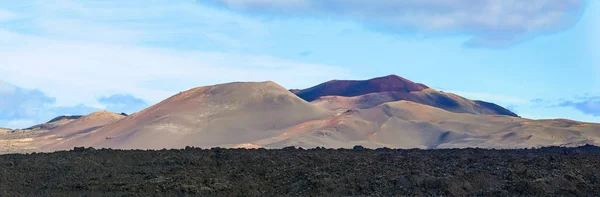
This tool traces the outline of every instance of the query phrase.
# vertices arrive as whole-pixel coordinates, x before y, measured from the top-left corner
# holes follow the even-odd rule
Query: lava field
[[[358,146],[353,149],[305,149],[289,147],[282,149],[226,149],[220,148],[204,149],[189,147],[184,149],[156,150],[122,150],[81,148],[51,153],[14,154],[0,155],[0,196],[597,196],[600,192],[600,147],[588,146],[572,148],[552,147],[538,149],[494,150],[476,148],[425,150],[366,149]]]

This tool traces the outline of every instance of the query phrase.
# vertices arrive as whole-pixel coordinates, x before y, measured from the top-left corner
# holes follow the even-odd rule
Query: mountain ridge
[[[513,116],[517,117],[519,116],[509,110],[490,102],[470,100],[455,94],[439,91],[422,84],[416,83],[396,75],[387,75],[389,76],[380,77],[364,80],[331,80],[306,89],[294,89],[290,91],[307,101],[323,105],[328,101],[340,104],[346,103],[345,107],[352,109],[363,109],[375,106],[382,103],[403,100],[407,100],[432,106],[459,113],[486,114],[492,114]],[[342,106],[327,106],[325,108],[334,109]],[[339,101],[331,101],[336,99]]]
[[[379,91],[351,97],[339,96],[322,96],[310,103],[273,81],[257,82],[236,82],[196,87],[169,97],[141,111],[127,116],[106,111],[99,111],[68,122],[64,118],[51,124],[63,124],[50,130],[19,131],[0,135],[0,153],[66,150],[82,146],[86,147],[128,149],[149,149],[180,148],[191,146],[206,148],[217,147],[234,148],[280,148],[291,146],[310,148],[318,147],[349,148],[358,145],[370,148],[388,147],[393,148],[463,148],[467,147],[500,148],[521,148],[547,146],[572,146],[584,144],[600,145],[600,124],[588,123],[561,119],[543,120],[534,120],[498,113],[502,108],[492,103],[470,100],[451,93],[442,92],[392,75],[377,79],[375,83],[364,83],[362,91],[372,91],[368,87],[373,86]],[[381,81],[400,81],[401,85],[380,85]],[[352,91],[352,86],[360,83],[353,82],[344,88]],[[340,80],[331,80],[329,84],[335,84]],[[333,90],[345,90],[333,86]]]

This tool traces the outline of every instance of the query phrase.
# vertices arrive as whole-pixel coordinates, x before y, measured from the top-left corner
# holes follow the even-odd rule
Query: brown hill
[[[178,148],[188,146],[210,147],[217,146],[242,144],[248,142],[272,137],[280,134],[281,130],[310,120],[327,118],[333,112],[316,107],[294,95],[284,88],[273,82],[259,82],[257,83],[231,83],[212,86],[200,87],[178,94],[140,112],[129,116],[121,121],[107,126],[83,136],[75,138],[53,147],[59,149],[70,149],[74,146],[88,146],[122,148]]]
[[[334,80],[303,90],[294,90],[294,93],[306,100],[328,109],[365,109],[373,107],[383,103],[402,100],[406,100],[440,108],[453,112],[461,113],[482,114],[507,115],[517,117],[516,114],[506,109],[495,104],[481,101],[473,101],[451,93],[447,93],[438,91],[421,84],[415,83],[395,75],[383,77],[360,81],[352,81]]]
[[[43,135],[44,137],[69,138],[74,136],[80,134],[88,133],[100,128],[105,125],[112,123],[124,118],[125,116],[118,114],[102,110],[82,117],[74,121],[51,130]]]
[[[302,146],[307,148],[320,146],[329,147],[342,147],[349,148],[357,144],[369,147],[414,148],[447,148],[470,147],[505,148],[532,147],[559,145],[569,145],[600,144],[600,125],[566,120],[533,120],[501,115],[478,115],[463,113],[455,113],[434,107],[408,101],[397,101],[379,105],[369,109],[348,111],[327,119],[305,123],[289,129],[281,135],[273,138],[247,143],[262,147],[279,148],[289,146]]]
[[[390,92],[372,93],[353,97],[333,96],[324,96],[312,102],[314,104],[321,107],[332,110],[345,109],[367,109],[384,103],[403,100],[410,101],[443,109],[449,111],[459,113],[481,114],[500,115],[505,115],[518,117],[516,114],[495,104],[481,101],[475,101],[467,99],[451,93],[442,92],[429,88],[421,91],[405,92]]]
[[[349,97],[362,95],[371,93],[388,92],[403,92],[405,93],[415,91],[420,91],[428,88],[427,86],[417,83],[411,81],[395,75],[391,75],[383,77],[375,78],[367,80],[332,80],[304,90],[295,90],[295,94],[307,101],[311,102],[323,96],[342,96]]]
[[[61,126],[69,123],[82,117],[81,115],[75,115],[73,116],[60,116],[56,117],[49,121],[45,123],[36,125],[22,130],[50,130]]]
[[[65,139],[70,139],[78,135],[93,131],[103,126],[117,121],[123,118],[125,116],[105,111],[100,111],[84,116],[60,116],[46,123],[38,125],[22,130],[15,130],[8,133],[0,134],[0,153],[29,152],[38,151],[51,147]]]

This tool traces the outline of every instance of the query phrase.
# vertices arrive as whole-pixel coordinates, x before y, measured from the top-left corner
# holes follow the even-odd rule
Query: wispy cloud
[[[103,106],[91,106],[83,104],[75,104],[67,106],[56,106],[56,98],[52,97],[37,89],[29,89],[16,86],[0,80],[0,127],[17,128],[24,128],[47,121],[57,116],[64,115],[85,115],[102,109],[117,113],[125,112],[126,113],[131,113],[139,111],[149,106],[145,101],[130,94],[116,94],[108,96],[102,96],[96,99]]]
[[[0,75],[9,81],[22,86],[40,88],[57,97],[60,105],[77,102],[94,102],[97,94],[112,94],[120,92],[132,93],[153,102],[163,99],[178,91],[201,85],[208,85],[216,83],[235,81],[261,81],[272,80],[289,87],[300,86],[309,86],[314,83],[334,78],[348,76],[347,70],[337,67],[315,64],[303,63],[267,56],[248,55],[244,54],[196,51],[188,52],[156,48],[143,48],[132,46],[121,46],[72,42],[62,42],[58,43],[51,40],[38,40],[34,44],[12,48],[0,48],[0,55],[6,58],[2,59],[4,67],[0,67]],[[169,90],[158,90],[143,85],[153,80],[189,82],[173,87]]]
[[[233,81],[261,81],[272,80],[290,88],[308,86],[333,78],[346,78],[350,75],[346,69],[337,66],[309,63],[237,50],[259,39],[248,39],[268,37],[269,31],[260,20],[249,19],[234,13],[202,5],[194,1],[152,1],[140,0],[122,1],[118,0],[96,1],[85,1],[67,0],[51,1],[39,0],[17,6],[0,2],[10,13],[18,16],[18,22],[0,26],[0,78],[24,89],[38,89],[43,91],[43,97],[53,100],[39,104],[46,110],[80,105],[94,109],[113,107],[117,110],[130,110],[98,101],[103,96],[124,93],[131,94],[151,105],[175,93],[198,86]],[[45,116],[10,117],[11,120],[24,120],[45,121]],[[8,87],[0,87],[0,91],[8,91]]]
[[[370,25],[374,25],[392,32],[406,32],[409,28],[423,33],[444,34],[468,34],[473,36],[466,44],[475,46],[502,47],[541,34],[559,31],[569,27],[575,23],[581,15],[584,5],[583,0],[462,0],[406,0],[402,1],[392,0],[374,0],[370,1],[358,0],[210,0],[210,2],[235,10],[257,13],[293,16],[324,17],[336,17],[340,19],[358,20]]]
[[[0,10],[0,22],[12,20],[16,18],[17,16],[13,13],[8,11]]]
[[[532,108],[564,108],[566,107],[574,109],[584,114],[598,117],[600,114],[600,96],[595,96],[590,94],[586,94],[582,96],[575,96],[569,99],[547,100],[549,99],[535,99],[530,101]]]
[[[261,23],[240,16],[215,9],[199,6],[195,1],[157,1],[153,0],[147,1],[138,0],[122,1],[117,0],[97,1],[84,1],[66,0],[52,1],[38,0],[31,4],[20,6],[19,12],[14,12],[23,16],[19,23],[10,27],[26,32],[43,36],[69,40],[92,41],[107,43],[131,44],[170,43],[183,40],[187,42],[202,41],[211,41],[228,44],[235,43],[234,38],[246,35],[261,35],[266,33]]]
[[[80,114],[88,114],[98,109],[84,105],[64,106],[59,107],[53,106],[56,100],[55,98],[47,96],[46,94],[36,89],[26,89],[9,84],[3,81],[0,81],[0,127],[21,128],[32,126],[32,123],[39,123],[47,121],[54,117],[59,115]]]
[[[101,104],[105,105],[107,110],[114,112],[121,113],[119,112],[132,113],[137,112],[149,106],[145,101],[132,95],[128,94],[116,94],[111,96],[103,97],[99,98],[98,100]]]
[[[561,102],[558,106],[563,107],[571,107],[583,113],[594,116],[600,116],[600,96],[593,96],[591,97],[582,97],[576,100],[570,101],[565,101]]]

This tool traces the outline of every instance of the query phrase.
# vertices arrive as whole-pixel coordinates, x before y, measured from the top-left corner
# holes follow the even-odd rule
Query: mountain
[[[238,82],[199,87],[177,94],[139,112],[126,116],[105,111],[100,111],[76,119],[58,118],[50,123],[59,125],[55,127],[37,127],[33,130],[18,130],[0,133],[0,153],[65,150],[78,146],[103,148],[140,149],[182,148],[188,146],[207,148],[215,147],[278,148],[293,146],[308,148],[318,147],[349,148],[358,145],[373,148],[379,147],[400,148],[458,148],[473,147],[496,148],[518,148],[548,146],[572,146],[588,144],[600,145],[600,124],[587,123],[561,119],[547,120],[534,120],[507,115],[500,106],[480,101],[472,101],[451,93],[441,92],[396,76],[389,76],[375,80],[342,82],[343,86],[336,86],[338,81],[331,81],[312,90],[316,96],[319,88],[325,92],[336,92],[345,96],[321,96],[309,102],[301,98],[303,90],[290,91],[273,82]],[[366,94],[354,96],[353,90]]]
[[[293,94],[286,89],[273,82],[238,83],[199,87],[175,95],[138,113],[133,114],[118,122],[106,126],[96,131],[80,137],[74,138],[56,147],[68,150],[74,146],[89,146],[123,148],[181,148],[187,146],[199,146],[204,147],[223,146],[227,145],[232,146],[279,135],[281,130],[300,124],[306,121],[325,118],[334,112],[314,106]]]
[[[67,116],[63,116],[65,115],[56,117],[45,123],[36,125],[28,128],[22,130],[50,130],[69,123],[82,117],[81,115]]]
[[[310,103],[298,97],[288,90],[272,82],[260,82],[256,83],[232,83],[194,88],[171,97],[142,111],[94,131],[67,139],[48,150],[70,149],[75,146],[86,146],[131,149],[146,149],[179,148],[190,146],[208,148],[213,147],[282,148],[287,146],[314,147],[343,147],[350,148],[357,144],[368,147],[413,148],[451,148],[462,147],[511,148],[534,147],[556,145],[567,145],[597,144],[600,139],[600,125],[566,120],[533,120],[503,115],[476,113],[459,113],[428,105],[406,100],[386,102],[367,108],[328,110],[316,100]],[[465,106],[467,110],[475,110],[476,102],[448,93],[443,93],[427,88],[419,91],[416,98],[437,98],[428,94],[438,94],[445,95]],[[347,100],[368,97],[378,93],[368,93],[364,95],[349,97],[339,97]],[[430,100],[423,99],[419,102],[425,102]]]
[[[359,81],[353,80],[332,80],[304,90],[293,90],[294,93],[300,97],[319,106],[332,110],[341,109],[365,109],[373,107],[383,103],[395,101],[406,100],[440,108],[453,112],[462,113],[481,114],[504,115],[518,117],[518,115],[502,107],[495,104],[482,101],[473,101],[454,94],[438,91],[428,87],[422,84],[416,83],[395,75],[394,75]]]

